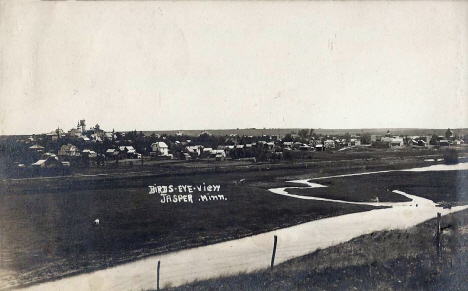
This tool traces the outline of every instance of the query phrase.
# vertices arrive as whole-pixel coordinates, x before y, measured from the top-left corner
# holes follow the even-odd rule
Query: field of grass
[[[155,254],[228,240],[322,218],[374,209],[372,207],[317,201],[305,201],[273,194],[267,189],[288,185],[286,181],[296,178],[311,177],[356,171],[356,163],[351,167],[317,167],[229,172],[192,175],[145,176],[105,180],[92,178],[68,180],[55,179],[23,181],[0,197],[0,216],[4,264],[0,278],[7,285],[21,285],[103,268]],[[466,201],[466,187],[459,190],[453,181],[466,182],[466,175],[455,172],[437,173],[418,173],[397,172],[384,174],[345,178],[345,183],[339,178],[322,181],[329,183],[333,193],[361,202],[378,195],[389,201],[398,201],[401,197],[393,196],[386,189],[397,189],[438,201]],[[199,202],[200,193],[193,193],[194,203],[161,203],[161,195],[149,195],[149,185],[199,185],[203,183],[220,185],[220,192],[227,200]],[[97,228],[91,224],[97,218],[101,220]],[[242,179],[246,180],[242,183],[234,183]],[[368,169],[358,166],[358,170]]]
[[[468,224],[468,211],[466,211],[443,217],[442,226],[451,226],[442,233],[442,249],[441,256],[437,257],[434,242],[436,223],[435,219],[426,222],[407,230],[401,230],[377,232],[354,239],[348,242],[288,261],[275,267],[273,271],[267,270],[249,274],[238,274],[233,276],[195,282],[181,287],[164,289],[174,291],[197,290],[309,290],[313,291],[332,290],[384,290],[388,291],[399,290],[418,290],[422,291],[431,290],[468,290]]]
[[[313,180],[313,182],[326,186],[325,188],[287,189],[288,193],[301,195],[360,202],[370,202],[373,198],[378,197],[380,202],[398,202],[408,201],[407,198],[392,192],[394,190],[398,190],[418,196],[430,199],[436,202],[468,203],[468,171],[447,171],[445,172],[393,172],[370,175],[355,176]]]

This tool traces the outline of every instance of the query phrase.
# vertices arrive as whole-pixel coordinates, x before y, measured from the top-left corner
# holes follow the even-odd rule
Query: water
[[[318,220],[249,237],[197,248],[152,257],[91,273],[79,275],[51,282],[31,286],[22,290],[82,290],[119,290],[123,291],[157,289],[156,272],[158,261],[161,261],[160,280],[160,288],[167,285],[176,286],[196,280],[201,280],[241,272],[249,272],[260,269],[268,269],[270,265],[274,235],[278,235],[278,241],[275,264],[310,253],[320,248],[324,248],[348,241],[359,236],[377,231],[408,228],[435,217],[438,211],[444,215],[468,208],[468,206],[460,206],[449,209],[438,208],[433,201],[398,191],[393,192],[411,198],[412,202],[385,203],[373,202],[354,202],[288,194],[286,188],[311,187],[325,187],[309,180],[298,180],[294,182],[304,186],[276,188],[269,190],[278,195],[285,195],[295,199],[322,200],[339,203],[363,204],[377,206],[391,206],[391,208],[379,209]],[[468,163],[457,165],[436,165],[428,167],[410,169],[406,171],[425,171],[464,170],[468,169]],[[314,179],[319,180],[326,177]]]

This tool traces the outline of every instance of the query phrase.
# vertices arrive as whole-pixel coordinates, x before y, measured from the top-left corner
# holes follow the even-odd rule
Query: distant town
[[[257,162],[276,162],[312,158],[313,152],[323,152],[344,151],[351,148],[362,147],[381,149],[431,149],[455,147],[466,150],[465,140],[468,138],[465,132],[457,134],[448,128],[442,136],[432,133],[413,135],[399,135],[387,130],[385,134],[372,134],[368,132],[322,133],[318,133],[312,129],[300,129],[282,134],[241,135],[235,132],[215,135],[205,130],[198,133],[177,131],[172,134],[137,131],[119,132],[101,128],[99,123],[88,128],[84,119],[77,122],[76,126],[67,131],[59,128],[48,133],[11,138],[2,140],[1,149],[6,156],[6,166],[10,173],[21,176],[32,175],[46,171],[67,174],[70,168],[87,168],[113,165],[119,168],[119,164],[131,167],[136,163],[143,164],[148,161],[167,160],[197,160],[202,159],[222,162],[227,159]]]

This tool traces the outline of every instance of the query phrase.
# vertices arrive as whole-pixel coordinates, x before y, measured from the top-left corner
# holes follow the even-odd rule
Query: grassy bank
[[[380,290],[468,290],[468,284],[468,219],[468,210],[442,218],[442,226],[450,226],[442,233],[442,251],[441,256],[437,258],[434,241],[436,226],[435,218],[410,229],[402,230],[377,232],[354,239],[348,242],[288,261],[275,267],[274,271],[266,270],[250,274],[239,274],[232,276],[197,282],[175,288],[165,288],[173,291],[198,290]]]

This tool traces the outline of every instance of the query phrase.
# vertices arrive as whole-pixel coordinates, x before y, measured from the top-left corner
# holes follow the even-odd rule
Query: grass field
[[[318,197],[360,202],[370,202],[374,197],[378,197],[380,202],[392,202],[407,201],[406,197],[393,193],[392,190],[398,190],[418,196],[428,198],[436,202],[464,203],[468,202],[468,171],[447,171],[445,172],[393,172],[370,175],[354,176],[337,178],[314,180],[313,182],[328,186],[325,188],[287,189],[288,193],[307,196],[311,195]]]
[[[60,180],[39,180],[27,181],[0,198],[0,220],[2,224],[4,266],[0,274],[0,278],[7,286],[27,284],[64,276],[103,268],[150,255],[228,240],[322,218],[373,209],[369,206],[351,205],[318,201],[305,201],[273,194],[267,189],[289,185],[286,181],[294,179],[349,172],[357,169],[345,165],[341,167],[318,167],[282,169],[266,171],[247,171],[151,177],[132,177],[127,179],[109,180],[102,186],[99,179],[77,179],[72,186]],[[438,201],[467,201],[466,188],[461,183],[466,183],[466,172],[424,173],[395,172],[375,175],[319,180],[329,185],[313,195],[332,195],[354,201],[365,201],[376,196],[388,201],[400,201],[401,197],[386,190],[396,189]],[[149,195],[149,185],[199,185],[203,183],[220,185],[220,192],[227,200],[198,202],[201,193],[193,193],[194,203],[161,203],[161,195]],[[97,217],[101,224],[95,228],[92,223]],[[246,180],[242,183],[234,183],[242,179]]]

